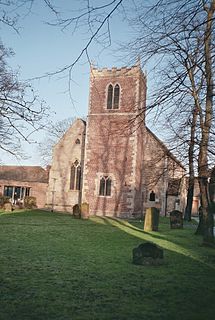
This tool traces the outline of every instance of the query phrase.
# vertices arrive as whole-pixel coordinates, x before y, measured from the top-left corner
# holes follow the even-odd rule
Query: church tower
[[[145,129],[146,78],[139,65],[128,68],[124,68],[101,69],[91,68],[90,81],[90,88],[89,109],[86,134],[85,155],[83,180],[82,201],[90,204],[90,214],[108,216],[129,217],[140,214],[142,210],[142,190],[143,142],[143,136]]]

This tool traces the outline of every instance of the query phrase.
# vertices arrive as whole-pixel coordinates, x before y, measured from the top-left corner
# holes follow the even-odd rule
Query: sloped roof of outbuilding
[[[0,180],[10,180],[26,182],[35,182],[48,183],[48,171],[43,168],[39,166],[0,166]]]

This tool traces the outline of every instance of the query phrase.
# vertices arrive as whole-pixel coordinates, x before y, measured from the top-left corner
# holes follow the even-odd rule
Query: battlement
[[[113,67],[109,69],[105,67],[100,69],[95,67],[96,66],[91,65],[91,76],[94,77],[119,77],[140,75],[141,74],[143,78],[147,78],[146,77],[142,71],[142,70],[139,64],[130,67],[126,67],[126,66],[120,68],[114,67]]]

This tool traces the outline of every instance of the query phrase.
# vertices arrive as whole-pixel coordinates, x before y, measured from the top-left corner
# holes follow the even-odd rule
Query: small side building
[[[46,201],[46,195],[48,183],[48,177],[49,171],[39,166],[0,166],[0,195],[10,197],[11,204],[16,204],[16,202],[23,203],[26,196],[32,196],[36,198],[37,208],[44,208]]]

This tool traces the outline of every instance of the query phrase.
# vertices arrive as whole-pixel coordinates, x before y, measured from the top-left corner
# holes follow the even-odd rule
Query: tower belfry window
[[[120,89],[118,84],[116,84],[114,88],[114,95],[113,99],[114,97],[113,104],[113,109],[118,109],[119,107],[119,97]]]
[[[110,84],[108,88],[107,104],[107,109],[112,109],[112,105],[113,91],[113,86]]]
[[[118,109],[119,107],[120,88],[118,84],[116,84],[113,88],[113,86],[111,83],[108,87],[107,102],[107,109]]]

